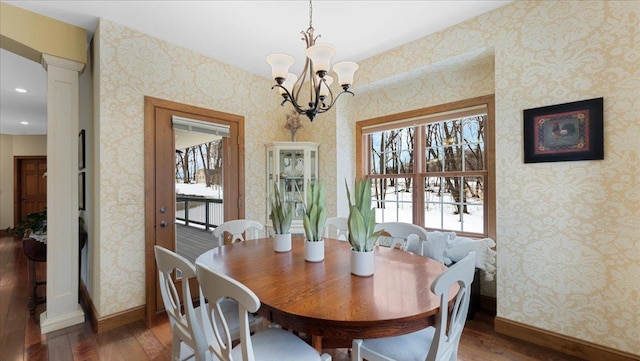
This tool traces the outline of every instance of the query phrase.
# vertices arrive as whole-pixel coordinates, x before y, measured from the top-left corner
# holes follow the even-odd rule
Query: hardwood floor
[[[30,316],[27,307],[29,288],[27,284],[27,262],[22,250],[21,241],[15,241],[11,238],[0,238],[0,361],[25,361],[39,360],[62,361],[97,360],[120,361],[170,360],[172,338],[168,321],[164,316],[151,325],[138,322],[99,334],[95,333],[88,322],[44,335],[40,335],[38,316],[44,309],[45,305],[38,305],[35,316]],[[474,320],[467,322],[460,344],[459,361],[527,361],[531,360],[564,361],[581,360],[495,333],[493,329],[493,317],[479,312]],[[349,355],[346,349],[325,350],[332,355],[334,361],[349,361]]]

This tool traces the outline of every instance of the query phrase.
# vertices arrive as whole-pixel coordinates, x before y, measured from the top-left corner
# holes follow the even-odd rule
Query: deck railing
[[[224,222],[224,213],[223,200],[215,198],[208,198],[200,196],[177,195],[176,198],[176,220],[183,221],[187,227],[191,223],[204,226],[206,230],[209,230],[216,227]]]

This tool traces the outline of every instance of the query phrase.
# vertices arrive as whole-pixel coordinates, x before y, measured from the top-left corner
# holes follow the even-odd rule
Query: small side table
[[[28,280],[29,284],[32,288],[32,292],[28,300],[28,306],[31,316],[35,313],[36,306],[45,302],[46,302],[46,297],[38,297],[37,290],[38,286],[45,285],[47,280],[37,280],[37,274],[36,263],[41,262],[46,262],[47,256],[47,244],[28,237],[23,239],[23,250],[28,260]]]
[[[29,284],[32,288],[32,293],[28,300],[28,307],[31,315],[35,314],[35,309],[37,305],[42,304],[46,302],[46,296],[38,297],[37,291],[39,286],[46,285],[46,280],[38,280],[36,262],[47,262],[47,247],[46,240],[43,242],[30,237],[25,237],[23,240],[23,250],[28,260],[28,280]],[[80,228],[79,233],[79,254],[87,242],[88,236],[87,232]],[[80,283],[80,261],[79,259],[78,268],[78,286]],[[78,296],[80,299],[80,294]]]

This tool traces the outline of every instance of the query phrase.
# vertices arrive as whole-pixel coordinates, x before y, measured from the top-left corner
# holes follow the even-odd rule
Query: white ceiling
[[[3,2],[87,29],[91,38],[100,17],[165,40],[261,76],[271,78],[270,69],[264,58],[271,53],[282,52],[292,55],[297,60],[292,70],[296,74],[302,69],[304,44],[300,39],[300,31],[307,30],[309,23],[309,6],[307,0],[271,1],[224,1],[220,0],[200,1],[7,1]],[[313,5],[313,28],[321,37],[319,41],[333,44],[338,50],[332,62],[349,60],[357,62],[372,56],[467,20],[507,4],[512,0],[456,1],[414,0],[410,1],[374,0],[314,0]],[[0,54],[1,89],[0,134],[46,134],[46,122],[46,74],[39,65],[2,50]],[[12,90],[19,85],[29,90],[28,94],[17,94]],[[23,120],[31,122],[28,126],[20,125]],[[357,89],[357,73],[354,89]]]

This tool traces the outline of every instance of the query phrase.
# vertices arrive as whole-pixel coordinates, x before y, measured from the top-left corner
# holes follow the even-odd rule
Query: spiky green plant
[[[324,227],[326,219],[325,192],[324,184],[318,180],[314,184],[309,180],[305,208],[305,214],[303,219],[303,223],[305,231],[306,239],[310,241],[321,241],[321,233]]]
[[[375,224],[375,209],[371,207],[371,183],[370,179],[363,180],[359,179],[355,181],[354,194],[354,203],[351,202],[351,196],[348,185],[345,179],[345,183],[350,210],[348,220],[349,242],[354,250],[360,252],[368,252],[372,251],[376,241],[382,232],[382,230],[374,232]]]
[[[273,196],[271,200],[271,215],[273,227],[276,234],[285,234],[289,233],[290,228],[292,221],[293,213],[287,208],[282,199],[279,191],[277,181],[274,184],[274,191]]]

